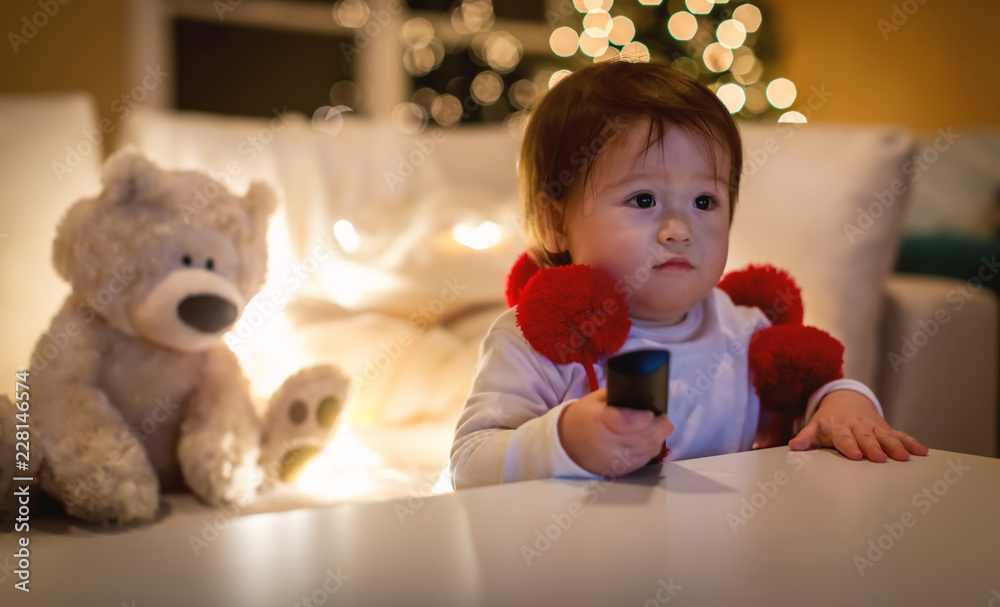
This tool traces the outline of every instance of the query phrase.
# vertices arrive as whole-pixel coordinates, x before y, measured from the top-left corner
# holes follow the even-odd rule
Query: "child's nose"
[[[659,236],[661,242],[671,242],[690,243],[692,235],[690,227],[686,221],[679,217],[674,216],[666,218],[661,225]]]

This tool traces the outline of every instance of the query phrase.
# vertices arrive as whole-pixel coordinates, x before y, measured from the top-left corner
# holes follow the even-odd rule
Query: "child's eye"
[[[696,198],[694,204],[697,209],[702,210],[709,210],[713,208],[716,204],[716,203],[713,197],[708,195],[703,195]]]
[[[647,192],[643,192],[629,199],[629,203],[634,201],[636,207],[644,209],[653,207],[656,203],[653,195]]]

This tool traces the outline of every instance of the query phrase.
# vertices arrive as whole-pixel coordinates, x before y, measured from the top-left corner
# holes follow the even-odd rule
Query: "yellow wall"
[[[823,87],[832,94],[826,104],[812,112],[813,121],[862,122],[890,122],[902,124],[923,132],[945,127],[1000,126],[1000,2],[975,0],[830,0],[764,0],[772,7],[782,49],[781,74],[795,82],[800,93],[800,101],[808,101],[812,87]],[[880,31],[879,20],[894,28],[893,14],[899,29]]]
[[[17,92],[83,90],[92,93],[101,118],[114,118],[111,108],[113,101],[131,88],[125,84],[125,0],[63,0],[66,4],[60,4],[59,0],[40,0],[44,3],[58,5],[58,11],[24,44],[19,45],[16,54],[9,36],[11,32],[21,36],[25,18],[31,21],[34,14],[40,11],[39,0],[1,0],[0,5],[0,34],[4,35],[0,48],[0,92]]]
[[[898,0],[760,0],[772,6],[773,19],[766,25],[776,30],[783,54],[776,75],[786,76],[798,85],[800,104],[808,102],[812,86],[833,93],[829,100],[814,109],[798,107],[815,122],[899,123],[924,132],[943,127],[1000,126],[997,110],[1000,98],[1000,1]],[[6,35],[20,32],[23,18],[39,11],[38,0],[3,0],[0,4],[0,30],[6,39],[0,49],[0,92],[72,89],[92,91],[102,117],[113,118],[111,103],[130,88],[125,75],[125,0],[70,0],[15,54]],[[897,31],[888,31],[886,40],[878,25],[879,19],[891,24],[895,5],[906,20]],[[903,12],[918,7],[911,16]]]

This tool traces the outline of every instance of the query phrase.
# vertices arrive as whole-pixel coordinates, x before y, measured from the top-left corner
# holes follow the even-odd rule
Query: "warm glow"
[[[586,12],[601,11],[608,12],[613,4],[613,0],[584,0],[583,3],[586,10],[580,12]]]
[[[790,80],[783,78],[779,78],[774,80],[767,86],[766,93],[768,101],[775,107],[779,109],[783,109],[789,107],[794,101],[796,97],[796,90],[795,86]]]
[[[576,53],[579,47],[579,37],[575,30],[569,27],[565,26],[554,30],[550,36],[549,44],[552,50],[555,54],[563,57],[569,57]]]
[[[730,49],[734,49],[741,46],[746,41],[746,31],[743,25],[738,21],[731,19],[722,22],[718,27],[716,33],[717,38],[720,44]]]
[[[314,111],[311,121],[311,125],[314,130],[322,132],[332,136],[337,135],[343,127],[344,113],[353,111],[349,107],[340,105],[335,107],[327,106],[321,107]]]
[[[627,44],[634,38],[635,32],[635,27],[633,22],[626,16],[619,15],[613,18],[611,29],[609,35],[609,39],[611,43],[619,46]]]
[[[333,229],[334,235],[341,249],[348,253],[356,252],[360,247],[360,238],[352,223],[344,218],[335,223]]]
[[[601,56],[608,47],[609,43],[607,36],[599,37],[595,37],[584,31],[580,37],[580,47],[582,52],[591,57]]]
[[[562,69],[553,73],[549,79],[548,83],[548,87],[551,89],[560,81],[564,78],[572,73],[570,70]]]
[[[650,54],[648,48],[643,44],[639,42],[631,42],[623,47],[620,54],[621,60],[630,62],[639,63],[649,62],[650,58]]]
[[[713,0],[686,0],[685,4],[690,12],[696,14],[706,14],[710,12],[714,6]]]
[[[470,248],[478,250],[485,249],[493,246],[499,242],[501,235],[500,227],[496,223],[489,221],[485,221],[474,227],[468,224],[460,224],[455,226],[452,231],[453,238],[458,242]]]
[[[350,424],[341,422],[336,435],[323,452],[309,463],[294,483],[295,488],[305,493],[328,500],[340,500],[353,498],[373,491],[376,487],[373,482],[371,472],[383,464],[382,458],[362,445],[352,434]]]
[[[611,16],[606,12],[598,10],[589,12],[583,19],[583,25],[587,33],[591,36],[597,38],[604,37],[608,37],[613,25]]]
[[[737,113],[742,109],[746,101],[746,95],[743,89],[739,86],[731,82],[720,87],[716,93],[719,98],[726,106],[730,113]]]
[[[639,0],[639,4],[643,5],[652,6],[656,6],[661,4],[663,0]]]
[[[703,54],[703,59],[706,66],[712,71],[717,73],[722,72],[728,69],[732,63],[733,59],[733,52],[719,43],[711,43],[705,50]]]
[[[734,19],[742,23],[748,33],[756,32],[762,21],[762,16],[760,10],[755,6],[751,4],[745,4],[736,8],[733,14]]]
[[[781,123],[807,123],[807,119],[804,115],[797,111],[789,111],[784,113],[779,117],[778,122]]]

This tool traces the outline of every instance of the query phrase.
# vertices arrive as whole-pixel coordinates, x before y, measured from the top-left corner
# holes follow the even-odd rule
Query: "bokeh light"
[[[449,127],[454,125],[459,122],[463,111],[461,101],[453,95],[449,94],[444,94],[437,97],[431,104],[431,114],[436,123],[444,127]]]
[[[503,90],[503,80],[498,74],[492,71],[485,71],[480,73],[474,78],[470,88],[470,93],[475,100],[481,105],[490,105],[496,102],[499,98]]]
[[[634,41],[622,47],[620,56],[621,60],[636,63],[645,62],[649,62],[650,58],[650,53],[648,48],[644,44]]]
[[[718,73],[725,71],[730,67],[733,61],[733,51],[716,42],[709,45],[705,50],[703,54],[703,60],[707,68],[712,71]]]
[[[742,110],[746,101],[746,95],[742,87],[732,83],[728,83],[723,85],[717,90],[716,94],[730,112],[734,114]]]
[[[742,23],[745,29],[749,33],[756,32],[760,26],[762,21],[762,16],[760,10],[752,4],[743,4],[735,9],[733,13],[733,18]]]
[[[697,18],[691,13],[684,11],[679,11],[670,17],[668,21],[668,31],[676,40],[689,40],[696,34],[698,27]]]
[[[329,98],[332,106],[342,105],[355,110],[359,108],[361,100],[361,90],[359,85],[349,80],[341,80],[334,84],[329,91]]]
[[[313,129],[327,134],[335,137],[343,127],[344,114],[352,111],[351,108],[344,106],[324,106],[315,110],[311,118],[311,125]]]
[[[597,38],[604,37],[608,37],[613,25],[611,16],[606,12],[598,10],[589,12],[583,19],[584,30],[591,36]]]
[[[414,47],[426,45],[433,39],[435,34],[433,26],[428,20],[421,18],[414,18],[406,21],[403,25],[400,31],[400,37],[402,42],[408,47]]]
[[[807,118],[801,113],[797,111],[789,111],[782,114],[778,119],[778,123],[807,123]]]
[[[775,108],[782,109],[789,107],[795,100],[797,92],[795,86],[790,80],[783,78],[778,78],[769,83],[766,90],[767,99]]]
[[[600,56],[594,58],[594,62],[597,63],[610,61],[614,61],[620,59],[621,54],[619,50],[613,46],[609,46]]]
[[[537,85],[530,80],[522,79],[512,83],[508,92],[508,97],[513,107],[519,110],[523,110],[528,108],[534,103],[538,96],[539,92]]]
[[[565,69],[561,69],[553,73],[549,79],[548,86],[550,89],[557,85],[561,80],[572,73],[570,70]]]
[[[698,14],[706,14],[710,12],[714,6],[713,0],[686,0],[685,2],[686,6],[691,13]]]
[[[580,48],[583,53],[591,57],[601,56],[608,47],[609,43],[607,36],[597,37],[592,36],[586,31],[580,35]]]
[[[555,54],[564,57],[569,57],[576,53],[579,47],[579,35],[571,27],[563,26],[554,30],[550,36],[549,41],[550,47]]]
[[[523,48],[520,41],[509,33],[502,31],[496,31],[489,35],[482,46],[486,61],[493,70],[502,74],[512,71],[520,62],[523,52]]]
[[[341,0],[333,6],[333,16],[335,21],[343,27],[355,29],[363,27],[367,22],[370,16],[370,9],[367,3],[363,0]]]
[[[452,25],[458,33],[466,35],[472,34],[489,29],[494,21],[493,4],[487,0],[464,0],[452,10],[451,19]]]
[[[397,131],[404,134],[415,134],[423,131],[426,126],[428,118],[426,110],[420,105],[410,102],[404,102],[395,106],[390,117],[390,122]]]
[[[632,41],[635,35],[635,26],[631,19],[624,15],[620,15],[613,18],[611,29],[608,36],[610,43],[621,46],[627,44]]]
[[[716,31],[716,36],[720,44],[730,49],[734,49],[741,46],[746,41],[746,30],[742,23],[733,19],[729,19],[720,23]]]

